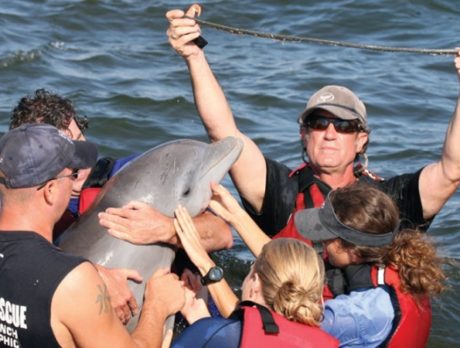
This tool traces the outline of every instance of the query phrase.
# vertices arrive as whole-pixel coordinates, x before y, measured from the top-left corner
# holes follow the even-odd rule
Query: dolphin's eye
[[[183,196],[188,196],[189,195],[191,191],[190,187],[189,187],[183,192]]]

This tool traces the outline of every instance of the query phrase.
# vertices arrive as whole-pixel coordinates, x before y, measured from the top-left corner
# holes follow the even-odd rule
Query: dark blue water
[[[186,1],[35,1],[1,1],[0,9],[0,133],[7,131],[10,110],[20,97],[42,87],[58,92],[72,99],[80,112],[90,118],[89,138],[97,142],[103,155],[121,156],[145,150],[161,142],[178,138],[207,139],[196,114],[185,64],[169,47],[165,34],[168,25],[163,15],[167,9],[188,6]],[[296,119],[308,97],[324,84],[342,84],[351,88],[366,102],[372,131],[369,149],[370,168],[384,176],[415,170],[440,157],[444,135],[458,95],[458,80],[454,70],[453,57],[371,52],[355,49],[276,41],[233,35],[203,27],[203,34],[210,43],[206,48],[209,60],[228,96],[240,128],[257,142],[266,154],[293,166],[301,162]],[[213,22],[260,31],[389,46],[429,48],[453,48],[460,45],[460,6],[457,0],[368,1],[346,0],[288,2],[279,0],[251,1],[205,1],[202,18]],[[455,346],[460,340],[459,326],[460,318],[459,294],[460,222],[458,210],[460,196],[457,192],[436,218],[430,232],[442,253],[451,264],[447,267],[450,289],[434,303],[434,319],[430,347]],[[238,241],[233,250],[225,254],[229,262],[237,264],[249,254]]]

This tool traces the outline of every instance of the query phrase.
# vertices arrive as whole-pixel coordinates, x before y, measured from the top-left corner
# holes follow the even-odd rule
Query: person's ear
[[[42,189],[44,198],[47,204],[52,205],[53,205],[56,200],[57,195],[59,194],[57,185],[56,180],[49,180]]]
[[[355,142],[356,148],[356,153],[359,154],[363,153],[363,151],[369,139],[369,137],[368,133],[364,132],[359,132],[357,136],[357,138]]]
[[[251,284],[251,289],[256,297],[262,296],[262,286],[260,278],[257,273],[253,272],[252,279],[253,277],[253,280]]]

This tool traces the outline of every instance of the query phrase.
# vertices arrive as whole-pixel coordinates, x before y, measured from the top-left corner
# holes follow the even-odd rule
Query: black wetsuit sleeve
[[[267,171],[265,194],[261,212],[256,212],[250,204],[241,196],[243,205],[246,210],[262,230],[270,236],[272,236],[279,232],[286,225],[290,215],[294,209],[296,198],[298,191],[298,181],[296,177],[289,177],[291,169],[284,165],[271,159],[265,158]]]
[[[400,211],[401,221],[401,228],[414,228],[426,231],[430,225],[432,219],[428,221],[423,218],[423,211],[419,189],[419,180],[422,169],[421,169],[415,173],[408,174],[404,174],[390,178],[382,183],[379,183],[380,188],[394,199],[397,204]]]

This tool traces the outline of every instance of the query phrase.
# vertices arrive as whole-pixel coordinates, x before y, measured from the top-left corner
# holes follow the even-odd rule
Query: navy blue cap
[[[95,144],[87,141],[73,141],[56,128],[47,124],[25,124],[6,133],[0,140],[0,183],[9,188],[24,188],[38,186],[55,177],[65,168],[80,169],[93,167],[96,163],[98,152]]]

